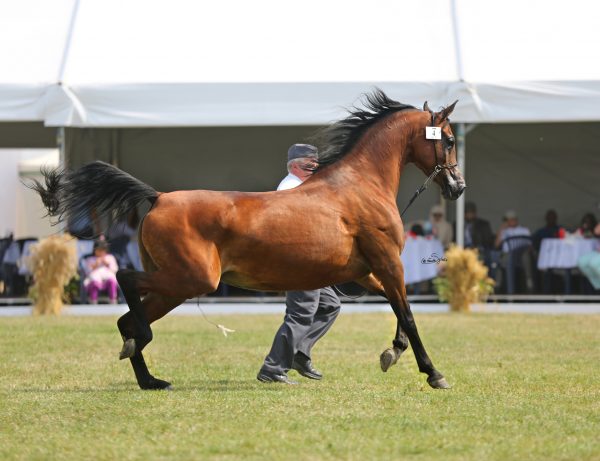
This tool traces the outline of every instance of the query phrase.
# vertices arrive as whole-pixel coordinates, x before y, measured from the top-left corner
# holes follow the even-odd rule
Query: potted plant
[[[77,276],[77,256],[75,240],[68,234],[54,235],[44,239],[32,246],[31,253],[26,262],[30,271],[33,275],[34,282],[29,291],[29,296],[34,302],[33,315],[48,314],[58,315],[61,311],[68,292],[67,288],[73,278]]]
[[[439,298],[441,302],[448,302],[452,311],[470,311],[470,304],[478,302],[484,302],[489,294],[493,292],[495,281],[488,276],[488,270],[478,258],[478,251],[474,249],[466,249],[456,246],[452,246],[445,254],[445,260],[440,275],[433,283]]]

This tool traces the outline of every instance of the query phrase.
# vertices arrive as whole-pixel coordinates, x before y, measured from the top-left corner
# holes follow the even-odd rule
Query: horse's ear
[[[446,120],[450,115],[453,111],[455,107],[458,102],[458,100],[456,100],[456,101],[447,107],[443,109],[440,113],[441,120]]]
[[[429,102],[425,101],[423,107],[423,111],[427,112],[431,112],[430,107],[429,109],[428,103]]]

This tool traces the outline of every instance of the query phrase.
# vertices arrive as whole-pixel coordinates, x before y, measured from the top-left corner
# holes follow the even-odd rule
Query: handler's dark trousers
[[[331,327],[340,311],[340,301],[333,288],[328,287],[317,290],[309,291],[292,291],[286,293],[286,312],[283,323],[276,334],[270,351],[261,370],[273,374],[283,374],[288,372],[292,367],[293,360],[296,353],[300,352],[310,358],[312,347]]]

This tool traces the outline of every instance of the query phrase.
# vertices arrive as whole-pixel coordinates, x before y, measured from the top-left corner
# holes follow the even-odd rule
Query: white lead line
[[[214,326],[226,337],[228,337],[228,333],[233,333],[236,331],[228,328],[223,325],[214,323],[207,317],[205,313],[201,307],[199,301],[199,297],[197,301],[197,306],[201,313],[204,319],[210,324]]]

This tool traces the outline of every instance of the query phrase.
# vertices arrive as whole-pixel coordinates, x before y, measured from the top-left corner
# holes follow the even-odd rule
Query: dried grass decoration
[[[470,303],[484,302],[489,294],[493,292],[495,281],[488,276],[488,270],[478,258],[478,251],[474,249],[465,249],[452,245],[445,255],[446,261],[442,268],[440,277],[436,278],[433,283],[441,302],[448,302],[452,311],[470,311]]]
[[[51,236],[32,246],[31,254],[26,263],[33,276],[34,282],[29,291],[29,296],[34,302],[34,315],[43,315],[48,314],[59,315],[62,309],[65,298],[65,288],[77,273],[77,255],[75,239],[69,234]]]

